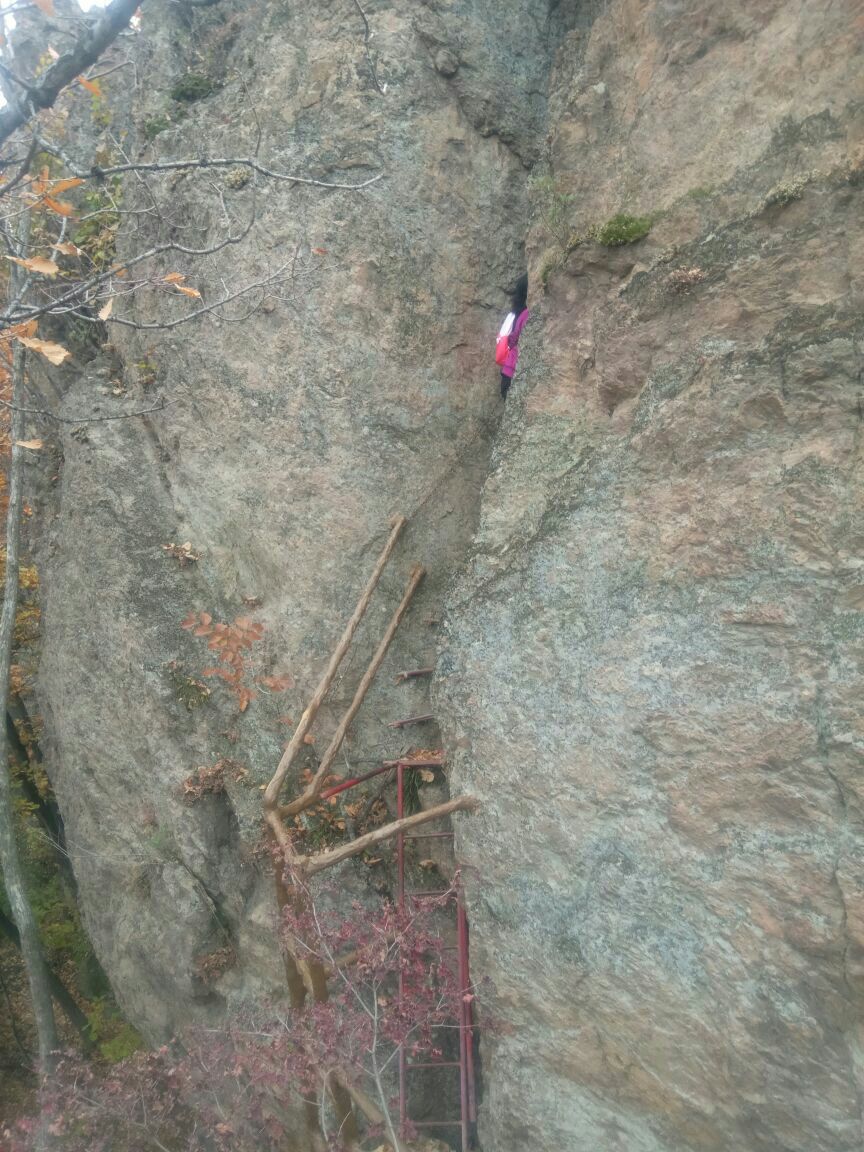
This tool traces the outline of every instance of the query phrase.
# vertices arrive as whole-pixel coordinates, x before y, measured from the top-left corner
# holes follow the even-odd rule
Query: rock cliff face
[[[862,67],[860,5],[822,11],[791,4],[613,4],[561,47],[551,82],[549,160],[530,244],[533,272],[547,276],[548,290],[530,325],[530,356],[495,445],[471,560],[450,601],[437,696],[458,763],[452,786],[480,795],[483,811],[460,825],[459,845],[469,880],[475,965],[492,983],[486,1009],[508,1027],[486,1042],[485,1147],[510,1150],[539,1141],[548,1150],[853,1150],[864,1141],[864,845],[862,841],[862,480]],[[589,235],[621,210],[653,220],[650,235],[636,244],[606,248]]]
[[[260,791],[280,754],[277,717],[303,707],[396,510],[412,525],[339,690],[348,697],[414,558],[431,574],[348,746],[352,762],[400,751],[387,722],[422,704],[422,687],[394,687],[392,669],[434,660],[437,616],[451,578],[436,693],[456,790],[475,793],[484,807],[458,827],[468,886],[475,974],[486,979],[482,1140],[487,1152],[604,1150],[852,1152],[864,1140],[864,879],[861,694],[864,527],[861,498],[862,12],[854,0],[817,9],[791,0],[573,3],[474,0],[368,3],[377,91],[353,4],[322,0],[314,4],[225,4],[191,13],[166,3],[138,51],[148,86],[132,109],[127,147],[163,157],[249,154],[260,122],[263,159],[273,167],[349,184],[385,174],[362,192],[177,178],[170,210],[178,234],[203,244],[219,234],[223,212],[258,215],[248,241],[213,260],[201,282],[240,284],[287,264],[294,280],[246,321],[125,333],[63,395],[67,414],[112,404],[117,379],[133,401],[164,393],[170,406],[145,421],[104,422],[64,437],[60,489],[45,542],[45,647],[40,690],[50,762],[93,940],[126,1011],[155,1040],[191,1019],[218,1019],[227,1001],[274,993],[281,985],[268,878],[255,862]],[[261,667],[295,676],[287,699],[260,700],[238,721],[217,690],[189,711],[205,653],[178,625],[194,609],[232,620],[254,599],[268,632]],[[517,380],[502,418],[489,351],[508,283],[524,263],[526,235],[535,307]],[[223,84],[147,145],[172,83],[209,69]],[[184,805],[181,780],[222,754],[242,763],[223,795]],[[606,248],[593,237],[619,211],[645,217],[652,230],[636,243]],[[199,979],[200,959],[230,942],[238,961],[214,984]],[[153,325],[174,315],[166,299],[137,304],[136,319]],[[201,560],[181,568],[161,545],[189,540]]]
[[[223,211],[240,227],[256,207],[257,221],[248,238],[189,274],[209,299],[285,266],[294,277],[241,324],[203,320],[180,329],[110,330],[114,345],[65,392],[64,413],[123,410],[167,397],[166,411],[140,421],[102,422],[64,436],[59,505],[44,565],[47,596],[41,694],[52,774],[63,810],[89,929],[125,1009],[150,1037],[163,1037],[189,1019],[218,1017],[227,998],[271,994],[283,986],[272,923],[272,884],[252,858],[261,835],[259,786],[272,775],[286,730],[276,719],[302,711],[398,511],[412,522],[333,703],[347,702],[415,559],[426,563],[430,577],[348,742],[352,763],[403,749],[385,722],[421,708],[423,685],[393,688],[393,669],[434,663],[436,607],[469,542],[498,407],[487,355],[508,284],[522,260],[526,157],[536,150],[545,64],[545,17],[534,23],[526,0],[523,79],[512,82],[509,40],[483,4],[372,5],[372,55],[385,96],[376,91],[364,51],[362,22],[350,3],[222,5],[201,14],[170,3],[146,12],[137,68],[148,84],[131,110],[127,147],[149,157],[220,156],[250,155],[261,127],[261,160],[272,168],[348,185],[384,175],[361,193],[277,183],[238,187],[229,180],[180,176],[173,184],[168,211],[181,242],[202,247],[224,236]],[[297,686],[284,697],[258,700],[239,721],[217,686],[199,708],[194,682],[208,662],[206,647],[179,628],[190,609],[227,621],[247,612],[250,598],[267,630],[262,668],[290,672]],[[178,790],[189,773],[221,756],[237,760],[248,774],[227,773],[228,795],[184,805]],[[189,74],[222,81],[148,148],[145,137],[164,118],[171,88]],[[230,945],[239,961],[214,987],[195,977],[199,958]],[[116,313],[153,326],[179,313],[162,295]],[[161,546],[188,541],[201,559],[182,568]],[[142,230],[121,230],[121,251],[139,250]],[[323,716],[322,745],[339,714]],[[243,300],[228,315],[249,311]]]

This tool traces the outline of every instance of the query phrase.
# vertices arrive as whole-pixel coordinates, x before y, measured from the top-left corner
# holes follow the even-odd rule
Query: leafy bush
[[[613,217],[596,232],[596,239],[601,245],[609,247],[620,246],[638,241],[646,236],[651,230],[652,222],[650,217],[639,217],[620,212]]]

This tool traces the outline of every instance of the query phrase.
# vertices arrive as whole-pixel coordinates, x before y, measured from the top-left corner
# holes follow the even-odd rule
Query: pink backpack
[[[505,363],[510,351],[509,338],[513,330],[516,319],[515,313],[510,312],[507,316],[497,337],[495,361],[497,366],[501,366]]]

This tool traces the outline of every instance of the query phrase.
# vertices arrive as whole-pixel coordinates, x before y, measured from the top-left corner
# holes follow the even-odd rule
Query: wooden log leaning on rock
[[[280,805],[280,792],[339,669],[407,521],[402,515],[391,520],[391,532],[324,672],[265,791],[263,801],[266,824],[285,861],[285,870],[277,865],[274,876],[279,909],[289,905],[298,911],[307,906],[308,896],[304,880],[410,828],[456,812],[473,810],[478,804],[472,797],[460,797],[388,824],[335,849],[315,855],[301,856],[295,851],[292,834],[284,822],[317,804],[327,775],[368,692],[425,573],[422,565],[414,565],[399,605],[394,612],[313,777],[298,797]],[[306,951],[284,949],[286,977],[294,1009],[301,1009],[308,995],[320,1003],[328,999],[328,977],[334,972]],[[382,1115],[372,1101],[365,1107],[363,1094],[344,1082],[340,1076],[326,1076],[327,1090],[339,1119],[339,1130],[348,1147],[354,1146],[358,1136],[355,1108],[364,1114],[370,1123],[380,1124]],[[306,1108],[310,1135],[317,1126],[317,1108]],[[402,1142],[404,1150],[415,1147]]]

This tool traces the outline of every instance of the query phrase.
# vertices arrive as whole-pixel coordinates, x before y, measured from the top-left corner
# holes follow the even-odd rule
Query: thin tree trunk
[[[87,1018],[67,988],[56,974],[48,967],[48,979],[53,998],[62,1010],[71,1024],[79,1034],[85,1052],[92,1051],[93,1045]],[[0,934],[6,936],[20,952],[20,936],[17,928],[0,908]]]
[[[0,723],[0,863],[14,921],[20,936],[21,952],[30,987],[39,1045],[39,1058],[43,1074],[50,1070],[52,1053],[58,1046],[50,986],[34,916],[26,894],[15,835],[12,789],[9,768],[9,752],[5,723]],[[18,599],[20,522],[22,517],[23,449],[15,444],[24,437],[24,414],[16,409],[12,411],[6,542],[6,564],[4,598],[0,618],[0,716],[7,713],[13,635]],[[23,401],[25,348],[16,342],[13,355],[12,388],[12,403],[20,406]],[[25,215],[22,219],[19,246],[22,256],[26,254],[29,229]],[[17,291],[19,281],[17,270],[11,281],[13,294]]]

